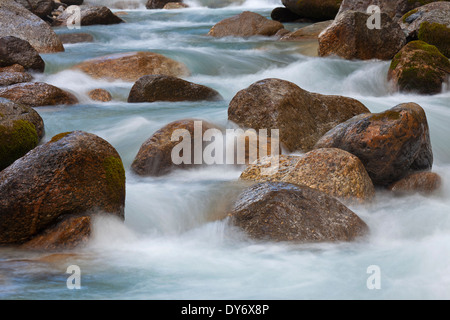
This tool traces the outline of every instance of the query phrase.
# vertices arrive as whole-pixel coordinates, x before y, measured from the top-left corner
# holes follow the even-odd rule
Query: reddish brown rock
[[[340,148],[353,154],[361,160],[375,185],[381,185],[385,186],[399,180],[412,170],[415,171],[432,169],[433,157],[426,114],[420,106],[414,103],[399,105],[382,113],[374,114],[364,114],[356,116],[332,129],[317,142],[315,148]]]
[[[51,85],[45,83],[37,82],[29,83],[22,83],[0,88],[0,97],[8,99],[17,103],[35,107],[41,106],[60,105],[70,105],[78,103],[78,99],[73,94]]]
[[[284,35],[279,39],[282,41],[297,41],[314,39],[318,39],[319,34],[333,23],[333,20],[327,20],[329,21],[325,21],[313,24],[306,27],[300,28],[294,31],[288,33]]]
[[[214,25],[208,34],[209,36],[220,37],[232,36],[239,37],[264,36],[274,36],[279,30],[285,27],[279,22],[268,19],[256,13],[246,11],[234,17],[225,19]]]
[[[389,186],[390,190],[398,194],[407,194],[420,193],[425,195],[430,194],[439,190],[442,185],[442,180],[440,176],[436,173],[432,172],[417,172],[412,174],[411,174]]]
[[[347,97],[322,95],[305,91],[293,83],[278,79],[264,79],[253,84],[249,87],[238,92],[230,103],[228,111],[228,119],[243,127],[257,129],[267,129],[269,135],[271,129],[279,129],[280,142],[287,150],[292,152],[297,150],[308,151],[312,149],[314,145],[328,130],[358,114],[370,112],[363,104],[356,100]]]
[[[376,28],[371,29],[367,27],[367,23],[371,15],[362,12],[350,11],[347,11],[337,16],[333,23],[319,35],[319,56],[330,56],[335,55],[347,59],[370,60],[368,59],[390,60],[406,43],[406,37],[399,25],[390,18],[387,14],[381,12],[381,20],[380,29]]]
[[[361,161],[355,156],[341,149],[329,148],[331,149],[319,149],[311,151],[301,156],[282,156],[280,165],[274,171],[273,175],[263,174],[262,169],[277,162],[271,158],[261,159],[256,163],[250,165],[245,169],[241,175],[240,179],[260,182],[268,181],[277,182],[284,182],[299,185],[307,186],[314,189],[319,190],[329,195],[345,200],[363,202],[372,200],[375,194],[374,186]]]
[[[279,241],[291,241],[304,243],[319,242],[353,241],[368,234],[368,226],[357,215],[334,198],[329,196],[324,193],[305,186],[300,186],[284,183],[265,182],[256,184],[245,190],[239,197],[229,215],[231,223],[240,228],[250,237],[258,240]]]
[[[188,76],[190,72],[184,64],[156,53],[148,52],[131,52],[129,53],[120,53],[91,59],[74,66],[74,69],[80,70],[94,78],[99,78],[115,80],[120,79],[127,81],[136,81],[140,78],[146,75],[159,74],[179,77]]]
[[[103,89],[93,89],[95,90],[91,90],[88,94],[89,98],[95,101],[106,102],[108,102],[112,100],[112,96],[111,95],[107,90]]]
[[[141,102],[170,101],[172,102],[181,101],[196,101],[207,100],[211,101],[223,99],[217,91],[208,87],[190,82],[176,77],[163,75],[149,75],[142,77],[133,85],[127,101],[132,103]]]
[[[195,129],[202,137],[206,130],[211,129],[219,129],[206,121],[191,119],[183,119],[168,124],[156,132],[146,141],[142,145],[131,166],[134,172],[139,175],[146,176],[160,176],[168,173],[175,169],[187,169],[197,167],[203,164],[203,160],[195,161],[195,145]],[[174,164],[172,157],[172,152],[177,145],[179,145],[182,140],[171,141],[172,134],[177,130],[185,130],[191,135],[185,139],[190,139],[191,151],[190,163]],[[207,143],[203,142],[200,146],[202,153]],[[198,125],[196,128],[196,122]]]
[[[38,236],[48,237],[46,231],[54,234],[56,226],[63,221],[67,221],[58,232],[63,232],[56,238],[65,239],[70,239],[70,229],[74,221],[65,219],[101,213],[124,218],[125,190],[125,173],[121,159],[117,152],[109,143],[95,135],[79,131],[60,134],[54,137],[47,143],[37,147],[26,154],[0,173],[0,244],[22,244]],[[74,230],[74,236],[78,239],[80,230]],[[70,246],[72,240],[66,240]]]
[[[82,216],[78,217],[70,217],[43,232],[20,246],[24,249],[45,250],[73,249],[87,243],[90,237],[92,231],[91,220],[91,216]]]

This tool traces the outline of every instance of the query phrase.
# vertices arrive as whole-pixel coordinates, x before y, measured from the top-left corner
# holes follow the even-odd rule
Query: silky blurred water
[[[80,30],[56,29],[57,33],[88,32],[94,35],[95,43],[65,45],[67,52],[43,56],[47,66],[45,74],[36,78],[75,93],[82,103],[74,106],[36,108],[44,119],[46,130],[45,142],[60,132],[82,130],[96,134],[110,142],[119,151],[127,173],[125,223],[101,215],[95,222],[94,234],[88,246],[72,252],[55,254],[7,249],[0,249],[0,299],[450,299],[450,150],[448,140],[450,133],[450,92],[429,96],[390,93],[386,77],[389,61],[346,61],[335,58],[319,58],[306,55],[301,43],[280,43],[265,37],[213,39],[205,35],[216,22],[248,9],[269,17],[272,8],[280,5],[280,1],[245,1],[221,8],[214,8],[217,1],[191,0],[189,10],[144,10],[145,1],[130,1],[122,18],[128,23],[119,25],[84,27]],[[221,219],[232,201],[244,186],[236,182],[243,168],[229,165],[174,172],[161,178],[139,178],[130,171],[130,166],[141,144],[158,129],[174,120],[192,117],[203,119],[224,127],[233,126],[227,120],[228,103],[238,91],[263,78],[278,78],[292,81],[307,91],[355,97],[375,113],[405,102],[416,102],[425,109],[430,126],[435,162],[433,170],[442,176],[444,184],[442,191],[429,197],[414,195],[400,198],[379,191],[373,205],[350,207],[370,226],[370,236],[362,242],[339,244],[301,245],[252,241]],[[107,54],[139,50],[157,52],[185,63],[193,74],[187,80],[209,86],[221,92],[226,101],[128,104],[126,100],[132,83],[120,81],[110,82],[92,79],[69,68],[86,59]],[[82,278],[82,290],[69,290],[66,286],[68,265],[79,265]],[[381,290],[368,290],[366,283],[368,277],[367,268],[372,265],[379,266],[381,271]],[[87,91],[102,87],[113,94],[113,102],[97,103],[88,98]],[[108,4],[123,12],[123,1],[92,0],[87,3]],[[292,31],[303,24],[286,24]]]

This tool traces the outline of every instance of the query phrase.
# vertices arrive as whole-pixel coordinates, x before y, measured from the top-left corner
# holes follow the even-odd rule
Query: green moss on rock
[[[383,113],[374,114],[371,118],[372,121],[385,120],[396,120],[400,119],[400,112],[391,110],[387,110],[389,111],[381,112]]]
[[[38,135],[35,127],[31,122],[23,120],[16,120],[9,124],[0,125],[0,170],[4,169],[13,163],[13,162],[22,157],[28,152],[37,146],[39,141]]]
[[[418,35],[418,39],[436,47],[440,52],[448,58],[450,58],[450,28],[445,25],[437,23],[430,23],[426,21],[421,24],[419,28]]]
[[[66,136],[72,133],[73,132],[66,132],[58,134],[53,137],[52,138],[49,143],[53,143],[58,141],[65,137]]]
[[[403,23],[406,23],[406,19],[412,15],[418,12],[418,9],[415,9],[411,10],[405,14],[402,18]]]
[[[117,157],[111,156],[106,158],[103,162],[103,167],[105,171],[106,176],[106,180],[111,197],[116,201],[120,201],[123,197],[125,192],[125,184],[126,180],[124,167],[121,159]]]

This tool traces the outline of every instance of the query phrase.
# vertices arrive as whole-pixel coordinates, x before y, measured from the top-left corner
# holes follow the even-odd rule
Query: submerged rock
[[[88,42],[94,42],[94,38],[91,34],[87,33],[70,33],[66,34],[59,34],[58,36],[62,42],[62,43],[67,44],[81,43]]]
[[[256,13],[248,11],[244,11],[243,13],[223,20],[212,27],[208,34],[209,36],[218,37],[224,37],[231,36],[240,37],[263,36],[274,36],[279,30],[285,27],[279,22],[268,19]]]
[[[189,71],[186,66],[182,63],[169,58],[162,55],[150,52],[131,52],[127,53],[121,53],[94,58],[83,62],[73,67],[83,72],[94,78],[99,78],[115,80],[120,79],[127,81],[136,81],[140,78],[146,75],[157,74],[180,77],[189,75]]]
[[[39,240],[51,233],[57,232],[64,233],[63,240],[59,245],[71,244],[85,237],[85,233],[72,227],[85,226],[85,221],[77,221],[76,217],[90,216],[97,213],[109,214],[124,219],[125,189],[125,173],[121,159],[117,152],[109,143],[95,135],[79,131],[56,135],[51,141],[32,150],[0,173],[0,244],[22,244],[35,238],[41,245],[46,246],[43,242]]]
[[[44,134],[44,124],[42,119],[38,113],[28,106],[17,104],[5,99],[0,98],[0,171],[11,165],[14,161],[25,155],[29,151],[36,147]]]
[[[107,90],[103,89],[95,89],[88,92],[88,94],[89,98],[95,101],[106,102],[108,102],[112,100],[112,96],[111,95]]]
[[[394,90],[409,92],[413,92],[421,94],[436,94],[441,92],[444,83],[448,83],[450,72],[450,62],[437,48],[422,41],[414,41],[407,44],[394,58],[391,63],[388,73],[388,80],[392,82]]]
[[[395,193],[401,195],[408,194],[419,193],[427,195],[439,190],[442,185],[442,180],[440,176],[436,173],[432,172],[417,172],[411,174],[389,186],[389,189]]]
[[[240,228],[250,237],[258,240],[279,241],[290,241],[306,243],[317,242],[352,241],[367,235],[369,229],[365,222],[359,218],[356,214],[346,207],[342,203],[320,191],[307,187],[284,183],[265,182],[253,185],[244,191],[239,197],[229,215],[231,223]]]
[[[222,96],[215,90],[205,86],[186,81],[177,77],[162,75],[147,75],[140,78],[133,86],[128,98],[128,102],[134,103],[137,102],[174,101],[180,101],[223,100]]]
[[[13,36],[27,41],[40,53],[51,53],[64,51],[64,47],[56,34],[47,23],[13,0],[2,0],[0,3],[0,20],[2,24],[1,32],[3,37],[8,36]]]
[[[346,11],[337,16],[333,23],[319,35],[319,56],[325,56],[336,55],[346,59],[352,59],[367,60],[372,59],[389,60],[406,44],[406,38],[398,23],[394,22],[387,14],[381,13],[380,29],[376,28],[371,29],[366,25],[372,14],[354,11]]]
[[[363,202],[372,200],[374,196],[375,192],[373,184],[361,161],[355,156],[341,149],[329,148],[311,151],[301,156],[281,156],[281,165],[277,168],[273,168],[273,174],[263,174],[262,169],[277,162],[270,158],[261,159],[256,163],[250,165],[242,172],[240,179],[259,182],[269,181],[276,182],[284,182],[299,185],[307,186],[343,200]]]
[[[288,151],[292,152],[297,150],[310,151],[318,140],[330,129],[358,114],[371,112],[363,104],[354,99],[338,96],[327,96],[309,92],[288,81],[277,79],[264,79],[253,84],[249,87],[238,92],[229,104],[228,119],[245,128],[262,129],[267,129],[270,135],[270,129],[279,129],[280,142]]]
[[[382,113],[374,114],[364,114],[356,116],[332,129],[317,142],[315,148],[340,148],[353,154],[361,160],[375,185],[386,186],[400,179],[410,172],[431,169],[433,160],[428,124],[425,112],[420,106],[414,103],[408,103],[399,105]]]
[[[0,67],[5,67],[13,65],[18,64],[22,66],[27,70],[38,72],[44,72],[45,67],[45,63],[37,51],[26,41],[16,37],[12,36],[0,37]]]
[[[41,106],[64,105],[78,104],[78,99],[73,94],[51,85],[40,82],[28,82],[26,83],[21,83],[0,88],[0,96],[15,102],[35,107]]]

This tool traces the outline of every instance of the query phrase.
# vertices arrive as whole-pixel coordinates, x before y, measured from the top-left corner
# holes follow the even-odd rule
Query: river
[[[66,52],[43,55],[47,71],[36,79],[76,93],[81,103],[74,106],[35,108],[44,119],[46,131],[44,142],[60,132],[82,130],[96,134],[110,142],[121,155],[127,173],[125,223],[105,216],[95,220],[93,237],[87,246],[68,253],[53,254],[5,248],[0,250],[0,299],[289,299],[450,299],[450,153],[450,91],[432,96],[409,95],[390,92],[386,77],[389,61],[347,61],[336,58],[321,58],[305,55],[309,49],[295,42],[286,43],[263,37],[247,39],[216,39],[205,36],[214,23],[248,9],[270,18],[270,13],[281,1],[256,0],[221,8],[207,8],[208,1],[187,1],[191,8],[180,10],[146,10],[142,1],[130,1],[123,17],[127,24],[83,27],[79,30],[55,29],[57,33],[88,32],[94,35],[95,42],[66,45]],[[405,102],[416,102],[424,108],[428,117],[435,160],[433,170],[441,175],[444,185],[440,192],[431,196],[414,195],[402,197],[378,191],[373,205],[349,207],[369,225],[371,231],[368,238],[360,242],[305,245],[251,241],[225,221],[213,218],[223,212],[240,187],[236,182],[243,168],[229,165],[174,172],[167,176],[156,178],[136,177],[129,168],[141,144],[157,130],[171,121],[191,117],[200,118],[228,128],[227,114],[228,103],[238,91],[263,78],[278,78],[291,81],[308,91],[353,97],[361,101],[373,112],[379,112]],[[68,68],[86,59],[112,53],[139,50],[157,52],[186,64],[193,74],[187,80],[209,86],[220,92],[226,101],[213,102],[149,103],[132,104],[125,102],[133,83],[95,80]],[[75,264],[81,269],[81,290],[68,290],[66,268]],[[100,103],[89,100],[87,91],[102,87],[113,94],[113,102]],[[367,285],[371,266],[379,267],[381,288],[370,290]],[[110,1],[118,7],[113,11],[123,11],[123,1]],[[285,24],[291,30],[308,24]],[[109,1],[95,0],[87,3],[105,4]]]

